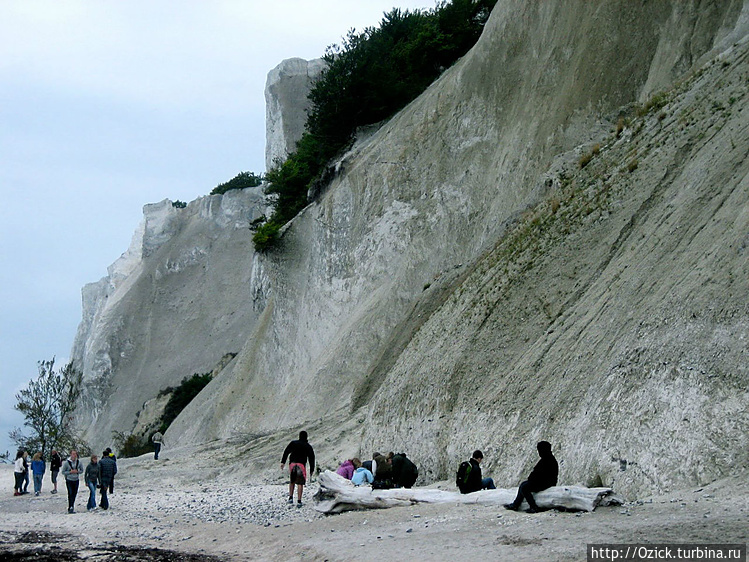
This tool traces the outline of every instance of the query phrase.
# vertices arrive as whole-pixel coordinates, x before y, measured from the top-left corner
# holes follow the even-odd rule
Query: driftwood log
[[[517,488],[509,489],[484,490],[468,494],[425,488],[374,490],[368,486],[356,487],[347,479],[331,471],[325,471],[319,475],[320,490],[316,495],[315,510],[327,514],[332,514],[355,510],[378,509],[412,505],[418,503],[457,503],[501,506],[514,500],[517,493]],[[569,511],[593,511],[598,505],[620,505],[623,501],[615,496],[612,489],[605,487],[589,488],[577,486],[556,486],[533,495],[541,509],[557,509]],[[528,507],[524,500],[521,510]]]

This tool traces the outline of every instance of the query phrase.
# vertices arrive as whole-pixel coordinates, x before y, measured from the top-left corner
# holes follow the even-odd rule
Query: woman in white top
[[[14,492],[14,496],[22,495],[23,484],[26,472],[25,463],[25,459],[27,456],[27,452],[23,450],[19,450],[17,453],[14,465],[14,475],[15,479]]]

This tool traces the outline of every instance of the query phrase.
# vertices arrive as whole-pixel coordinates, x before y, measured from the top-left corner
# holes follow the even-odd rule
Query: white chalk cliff
[[[304,133],[308,110],[310,106],[307,97],[316,79],[320,77],[327,65],[321,58],[310,61],[299,58],[294,58],[283,61],[268,74],[265,90],[266,108],[266,148],[265,157],[266,169],[271,169],[279,162],[284,161],[289,154],[294,152],[296,144]]]
[[[316,443],[321,459],[379,449],[407,451],[420,467],[422,481],[448,478],[471,449],[482,448],[494,479],[512,484],[534,461],[535,440],[552,441],[566,483],[602,483],[630,495],[705,482],[749,466],[749,118],[746,82],[749,65],[749,2],[509,1],[499,0],[477,45],[412,103],[342,157],[330,187],[287,226],[278,252],[254,254],[248,225],[266,206],[259,189],[204,197],[179,210],[166,201],[149,207],[129,251],[111,267],[108,278],[84,288],[84,311],[73,354],[90,386],[81,423],[93,444],[108,443],[113,430],[130,431],[144,402],[188,375],[210,371],[227,352],[238,354],[172,424],[166,436],[172,444],[199,444],[218,439],[249,442],[260,434],[287,437],[299,426],[311,427],[329,439]],[[289,149],[275,125],[274,155]]]

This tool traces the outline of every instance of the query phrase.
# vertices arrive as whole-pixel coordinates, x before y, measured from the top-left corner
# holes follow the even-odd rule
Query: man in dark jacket
[[[374,478],[372,485],[373,489],[390,489],[394,486],[393,477],[393,467],[392,463],[394,454],[392,451],[386,455],[375,455],[373,458],[373,466],[376,468],[373,474]]]
[[[99,467],[100,501],[100,506],[103,510],[107,510],[109,507],[109,503],[107,493],[113,483],[114,478],[117,472],[116,459],[105,450],[102,455],[102,458],[98,461]]]
[[[418,476],[418,470],[415,464],[409,459],[407,457],[405,453],[394,454],[392,461],[392,475],[393,483],[395,487],[411,488],[415,482]]]
[[[56,495],[57,491],[57,478],[62,464],[62,460],[59,454],[56,450],[52,450],[51,457],[50,465],[51,475],[51,480],[54,487],[51,493]]]
[[[537,513],[541,511],[535,501],[532,493],[541,491],[556,485],[558,477],[558,464],[551,450],[551,444],[546,441],[542,441],[537,444],[537,449],[538,453],[541,458],[535,466],[527,480],[520,484],[516,499],[510,504],[504,505],[508,509],[517,511],[525,498],[529,505],[529,513]]]
[[[315,459],[313,447],[308,442],[308,436],[306,431],[300,431],[298,440],[291,441],[284,451],[281,462],[281,467],[282,471],[288,457],[289,460],[290,482],[288,503],[293,505],[293,494],[295,483],[297,487],[297,507],[301,507],[303,490],[307,478],[306,465],[309,461],[310,474],[314,473]]]
[[[492,479],[490,478],[483,478],[480,465],[484,457],[482,451],[476,450],[472,453],[472,457],[469,461],[470,467],[466,481],[460,488],[461,493],[466,494],[478,491],[484,489],[494,489],[496,488]]]

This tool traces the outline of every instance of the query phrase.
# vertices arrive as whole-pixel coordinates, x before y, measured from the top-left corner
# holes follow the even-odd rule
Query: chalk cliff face
[[[74,353],[92,387],[89,439],[106,442],[110,429],[133,427],[136,411],[161,388],[193,373],[209,371],[225,353],[239,353],[173,423],[167,435],[171,443],[188,444],[284,431],[312,423],[321,435],[337,435],[348,444],[319,443],[320,456],[367,454],[373,449],[404,450],[420,465],[424,481],[449,478],[460,460],[476,448],[484,449],[487,468],[508,487],[533,464],[535,440],[552,441],[566,482],[604,482],[629,495],[703,482],[747,465],[749,295],[749,134],[746,92],[749,7],[742,2],[498,2],[478,44],[414,102],[339,160],[337,175],[325,193],[287,226],[279,252],[254,255],[246,225],[263,210],[260,193],[249,191],[199,199],[180,211],[166,202],[150,209],[133,245],[104,281],[84,289],[84,315]]]
[[[97,447],[111,442],[111,431],[130,432],[144,403],[166,387],[176,385],[186,376],[211,371],[225,354],[240,350],[251,331],[255,318],[250,287],[254,258],[249,223],[266,211],[264,196],[259,188],[230,192],[222,196],[207,196],[192,202],[185,208],[175,208],[169,200],[145,206],[143,219],[126,253],[109,268],[107,277],[83,288],[83,317],[73,346],[72,359],[83,369],[86,382],[85,407],[78,409],[79,422],[87,429],[85,436]]]
[[[307,97],[315,80],[319,77],[327,65],[322,59],[308,61],[297,57],[283,61],[268,74],[265,91],[266,107],[266,150],[265,157],[266,169],[271,169],[279,161],[283,161],[292,152],[304,132],[309,104]]]

